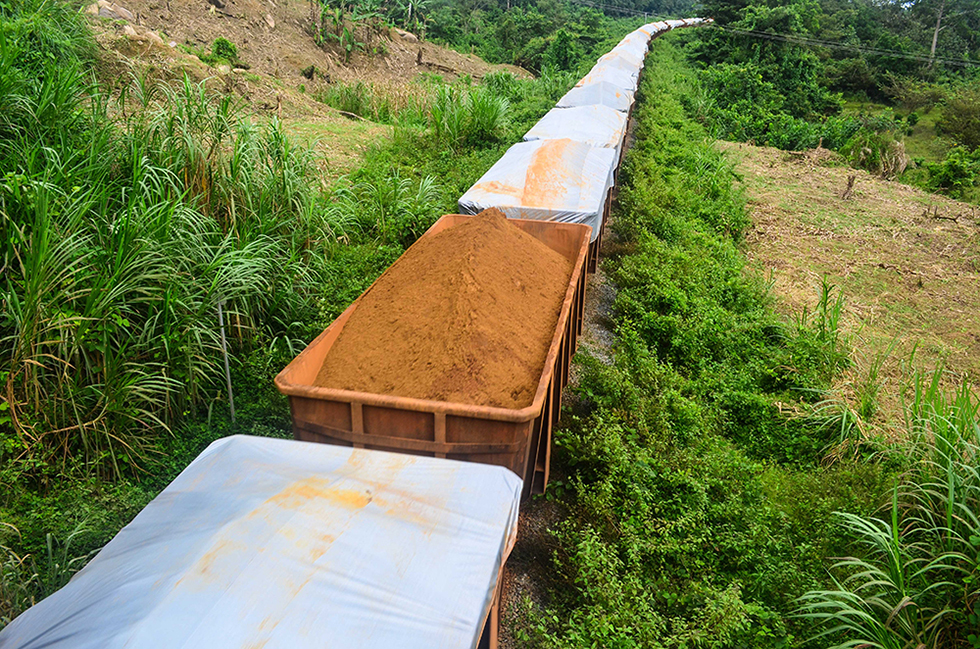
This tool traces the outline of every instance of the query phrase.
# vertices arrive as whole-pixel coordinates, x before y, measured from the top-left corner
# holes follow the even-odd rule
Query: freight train
[[[364,295],[275,378],[278,388],[289,397],[297,441],[234,436],[213,443],[63,588],[27,611],[0,632],[0,649],[133,647],[394,648],[495,648],[502,568],[516,540],[520,500],[546,489],[550,468],[551,431],[560,414],[561,397],[582,324],[587,275],[595,266],[649,40],[675,28],[703,25],[711,20],[695,18],[651,23],[629,34],[610,52],[458,200],[461,215],[499,209],[521,232],[566,269],[555,304],[554,331],[544,331],[543,367],[522,408],[353,390],[315,384],[321,366]],[[469,217],[450,214],[438,222],[419,242],[450,232]],[[533,294],[535,277],[508,276],[518,289]],[[421,317],[416,335],[436,335]],[[488,350],[462,350],[460,358],[478,357]],[[381,331],[377,345],[396,335]]]

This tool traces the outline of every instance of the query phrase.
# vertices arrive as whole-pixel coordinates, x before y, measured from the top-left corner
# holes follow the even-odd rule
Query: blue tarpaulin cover
[[[53,648],[234,648],[295,649],[332,647],[392,649],[475,648],[503,563],[515,540],[522,481],[507,469],[494,466],[269,438],[234,436],[214,442],[62,589],[19,616],[0,635],[2,649]]]

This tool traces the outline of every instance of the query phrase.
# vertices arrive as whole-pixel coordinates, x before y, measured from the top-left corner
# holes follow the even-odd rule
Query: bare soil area
[[[777,149],[722,142],[717,145],[729,154],[747,194],[752,226],[747,234],[746,249],[751,269],[770,279],[781,310],[791,316],[815,305],[824,276],[843,291],[845,298],[844,330],[852,336],[857,366],[851,374],[866,373],[875,358],[892,348],[883,367],[884,376],[895,379],[911,365],[931,367],[942,360],[951,371],[980,381],[980,208],[849,168],[827,150],[791,154]]]
[[[311,31],[310,4],[301,0],[120,0],[120,4],[134,15],[133,27],[140,34],[151,30],[164,44],[127,35],[123,21],[93,18],[108,35],[114,35],[116,48],[132,55],[169,54],[177,60],[187,55],[172,43],[208,53],[214,39],[225,37],[237,47],[239,58],[249,66],[248,70],[233,73],[246,79],[261,75],[270,77],[283,86],[296,89],[302,85],[310,93],[323,84],[339,81],[412,81],[419,73],[436,73],[450,80],[466,75],[478,80],[489,71],[506,69],[521,75],[529,74],[518,67],[487,64],[477,56],[464,54],[426,42],[415,42],[415,37],[382,27],[359,26],[354,30],[364,49],[353,53],[347,64],[337,43],[316,46]],[[312,64],[316,71],[311,80],[300,73]]]

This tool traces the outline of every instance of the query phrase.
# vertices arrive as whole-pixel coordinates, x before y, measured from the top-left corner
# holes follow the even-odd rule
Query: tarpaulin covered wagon
[[[636,73],[605,64],[600,63],[593,67],[588,74],[577,83],[575,87],[585,86],[597,83],[604,82],[631,93],[635,93],[638,87],[638,70]]]
[[[570,108],[594,105],[600,105],[607,106],[623,113],[629,114],[633,106],[634,93],[609,82],[601,81],[574,87],[565,94],[558,102],[556,108]]]
[[[550,111],[524,135],[523,141],[569,139],[596,147],[613,148],[620,155],[627,125],[627,114],[601,104],[566,108],[555,108]]]
[[[615,48],[619,51],[629,52],[634,57],[640,59],[645,59],[652,35],[644,32],[641,27],[641,30],[637,30],[625,36]]]
[[[659,35],[671,29],[670,25],[665,21],[660,21],[647,24],[635,31],[642,33],[651,38]]]
[[[494,206],[510,218],[587,224],[592,228],[589,256],[590,269],[595,269],[603,223],[608,213],[610,194],[619,157],[615,149],[593,146],[567,138],[551,140],[538,140],[514,144],[459,200],[460,212],[472,215]]]
[[[96,556],[69,584],[18,617],[0,633],[3,649],[139,649],[250,647],[293,649],[340,647],[347,649],[474,649],[487,628],[483,646],[495,647],[496,625],[495,607],[502,567],[516,539],[521,479],[502,467],[266,438],[235,436],[214,442]]]
[[[599,59],[593,68],[593,72],[605,69],[618,69],[626,72],[637,78],[643,67],[643,57],[636,55],[626,48],[615,48]]]

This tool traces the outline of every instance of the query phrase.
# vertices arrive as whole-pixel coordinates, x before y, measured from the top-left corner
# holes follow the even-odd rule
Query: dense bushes
[[[596,58],[610,49],[617,39],[646,22],[639,18],[614,18],[588,7],[549,2],[529,5],[507,3],[506,7],[466,2],[440,2],[431,9],[428,34],[433,40],[465,51],[473,51],[488,62],[515,64],[537,73],[548,67],[562,71],[582,72],[593,64]]]
[[[927,168],[929,172],[929,186],[933,189],[947,192],[956,197],[964,196],[970,189],[980,183],[980,151],[969,152],[961,147],[954,147],[948,153],[945,159],[938,163],[928,163]]]
[[[960,89],[949,96],[944,105],[942,117],[938,125],[942,132],[950,136],[969,149],[974,150],[980,147],[980,87],[966,87]]]
[[[980,427],[976,397],[965,386],[951,399],[941,391],[941,374],[912,381],[905,434],[906,442],[870,453],[867,439],[846,457],[832,449],[849,441],[821,398],[848,363],[848,342],[838,329],[843,300],[825,280],[815,308],[786,323],[771,313],[765,288],[743,272],[738,242],[747,223],[731,168],[690,114],[697,107],[695,74],[681,66],[669,42],[657,41],[648,59],[637,107],[637,138],[622,171],[617,225],[622,253],[604,262],[619,290],[614,313],[617,341],[612,361],[580,357],[580,406],[556,438],[559,477],[550,496],[568,516],[553,528],[553,582],[546,612],[528,599],[518,606],[518,640],[531,647],[729,647],[858,646],[903,647],[974,646],[979,635],[977,439]],[[847,557],[832,567],[829,557]]]
[[[525,642],[546,647],[656,647],[660,646],[781,647],[798,645],[808,631],[789,618],[798,595],[824,581],[823,558],[839,553],[844,539],[829,520],[834,509],[870,513],[883,486],[881,467],[846,464],[827,470],[818,463],[831,439],[820,427],[784,413],[817,398],[847,362],[847,345],[836,329],[841,305],[828,288],[814,313],[788,324],[772,314],[764,286],[744,273],[738,243],[747,224],[743,199],[733,185],[733,171],[700,125],[686,115],[681,98],[696,87],[693,73],[679,64],[679,53],[663,40],[656,41],[647,60],[637,107],[637,138],[622,169],[617,225],[625,253],[604,263],[619,289],[615,305],[617,344],[611,365],[594,358],[582,359],[581,410],[556,437],[562,477],[555,487],[569,518],[556,528],[555,580],[551,614],[531,613],[530,618],[546,621],[521,627]]]
[[[412,124],[425,124],[435,90],[435,85],[431,83],[418,82],[410,84],[370,84],[359,81],[352,83],[335,83],[315,95],[316,99],[339,110],[353,114],[378,123],[407,125]]]
[[[548,67],[537,79],[520,78],[510,72],[490,72],[476,85],[467,76],[450,84],[437,79],[425,79],[409,84],[334,84],[316,95],[317,99],[338,109],[378,122],[393,125],[404,131],[427,129],[435,146],[454,150],[479,148],[516,140],[572,86],[577,79],[575,75]]]
[[[978,101],[971,67],[944,69],[941,62],[927,64],[915,60],[915,55],[925,58],[931,44],[932,28],[923,23],[923,3],[899,4],[799,2],[770,6],[750,0],[733,3],[709,2],[705,8],[726,30],[699,30],[685,35],[689,57],[701,65],[702,92],[695,96],[695,114],[718,138],[797,150],[821,146],[841,152],[851,165],[889,178],[901,176],[907,168],[923,170],[905,175],[904,180],[967,199],[972,195],[963,188],[974,184],[976,177],[952,182],[965,169],[961,153],[946,162],[920,160],[917,166],[906,152],[904,138],[912,133],[920,111],[939,105],[943,114],[936,125],[938,134],[953,141],[941,147],[944,151],[956,143],[971,148],[977,146]],[[883,119],[842,113],[842,91],[857,100],[894,98],[908,113],[905,119],[890,115]],[[965,50],[948,49],[951,42],[976,41],[976,12],[944,16],[958,33],[943,32],[939,47],[946,43],[946,57],[961,58]],[[859,51],[862,43],[869,48],[913,55],[892,57],[883,52]],[[928,23],[935,25],[935,14]]]
[[[908,127],[907,122],[896,116],[874,117],[863,115],[835,115],[804,118],[790,113],[788,100],[774,83],[766,80],[761,69],[755,64],[738,65],[721,63],[700,70],[698,91],[685,99],[688,109],[706,125],[715,138],[736,141],[750,141],[756,144],[788,150],[810,149],[820,146],[841,152],[852,165],[890,178],[900,174],[910,163],[900,139]]]

